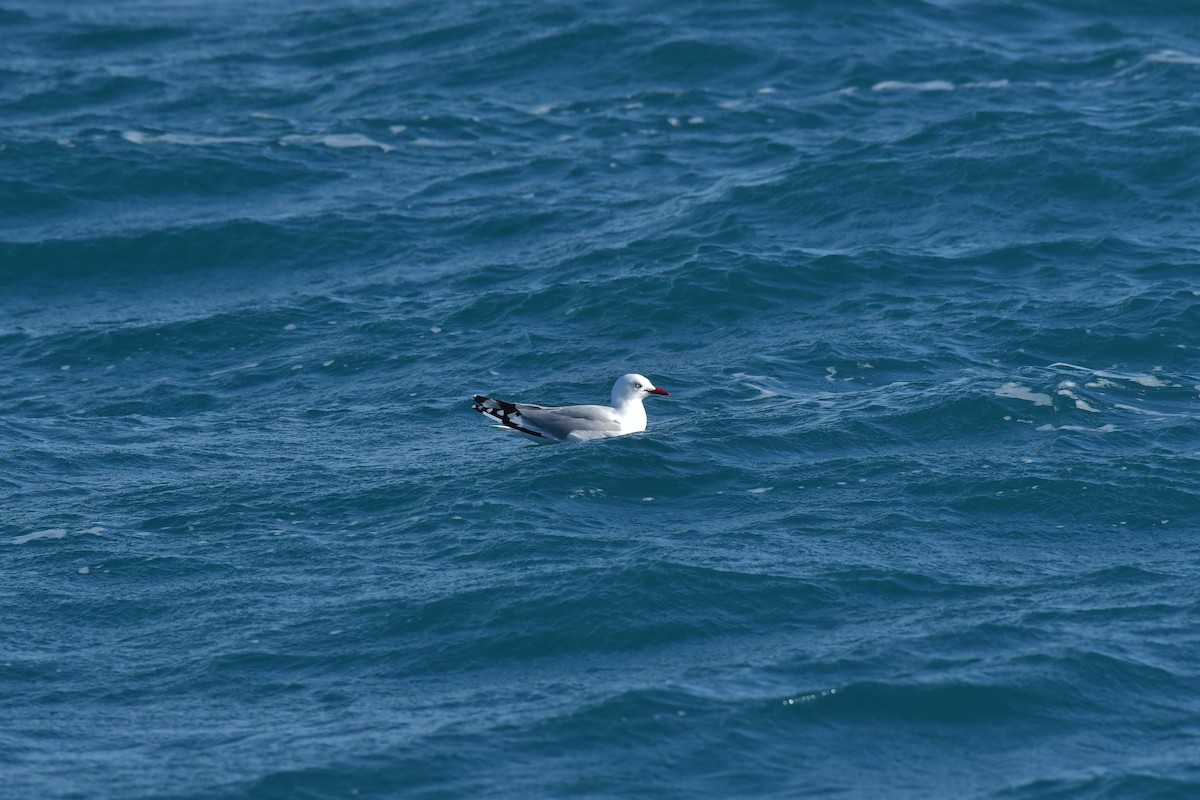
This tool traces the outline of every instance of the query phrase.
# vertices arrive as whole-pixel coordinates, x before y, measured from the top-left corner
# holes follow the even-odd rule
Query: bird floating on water
[[[647,426],[647,416],[642,402],[647,395],[669,396],[669,392],[656,386],[647,378],[639,374],[630,373],[617,378],[611,393],[611,406],[583,405],[548,407],[523,403],[516,403],[480,395],[474,395],[474,410],[494,418],[503,427],[545,442],[580,441],[624,435],[644,431]]]

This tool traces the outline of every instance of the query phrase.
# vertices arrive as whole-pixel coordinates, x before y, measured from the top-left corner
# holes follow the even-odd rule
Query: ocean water
[[[766,2],[197,2],[0,0],[0,798],[966,798],[1052,800],[1200,797],[1200,217],[1200,16],[1192,3],[1099,0]],[[492,428],[469,408],[472,393],[550,404],[604,401],[617,374],[641,371],[672,394],[649,400],[646,433],[579,445],[538,446]]]

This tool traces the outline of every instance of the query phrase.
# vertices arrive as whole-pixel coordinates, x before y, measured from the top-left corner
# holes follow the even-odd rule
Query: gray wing
[[[522,404],[515,404],[526,425],[541,431],[548,436],[560,439],[587,439],[618,435],[621,430],[620,421],[614,408],[596,405],[588,405],[557,407],[553,408]]]

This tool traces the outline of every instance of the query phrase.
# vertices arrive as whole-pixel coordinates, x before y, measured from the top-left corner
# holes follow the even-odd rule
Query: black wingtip
[[[515,421],[513,417],[520,418],[520,413],[515,404],[483,396],[476,395],[473,410],[492,417],[505,427],[524,433],[534,437],[543,438],[544,434],[526,427]]]

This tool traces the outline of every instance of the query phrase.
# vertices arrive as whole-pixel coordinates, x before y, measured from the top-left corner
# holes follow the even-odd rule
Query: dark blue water
[[[1095,2],[281,3],[0,0],[0,796],[14,798],[987,798],[996,800],[1200,797],[1200,488],[1200,18],[1191,4]],[[641,371],[672,394],[649,400],[646,433],[579,445],[538,446],[489,428],[469,407],[473,392],[548,404],[603,402],[616,375]]]

